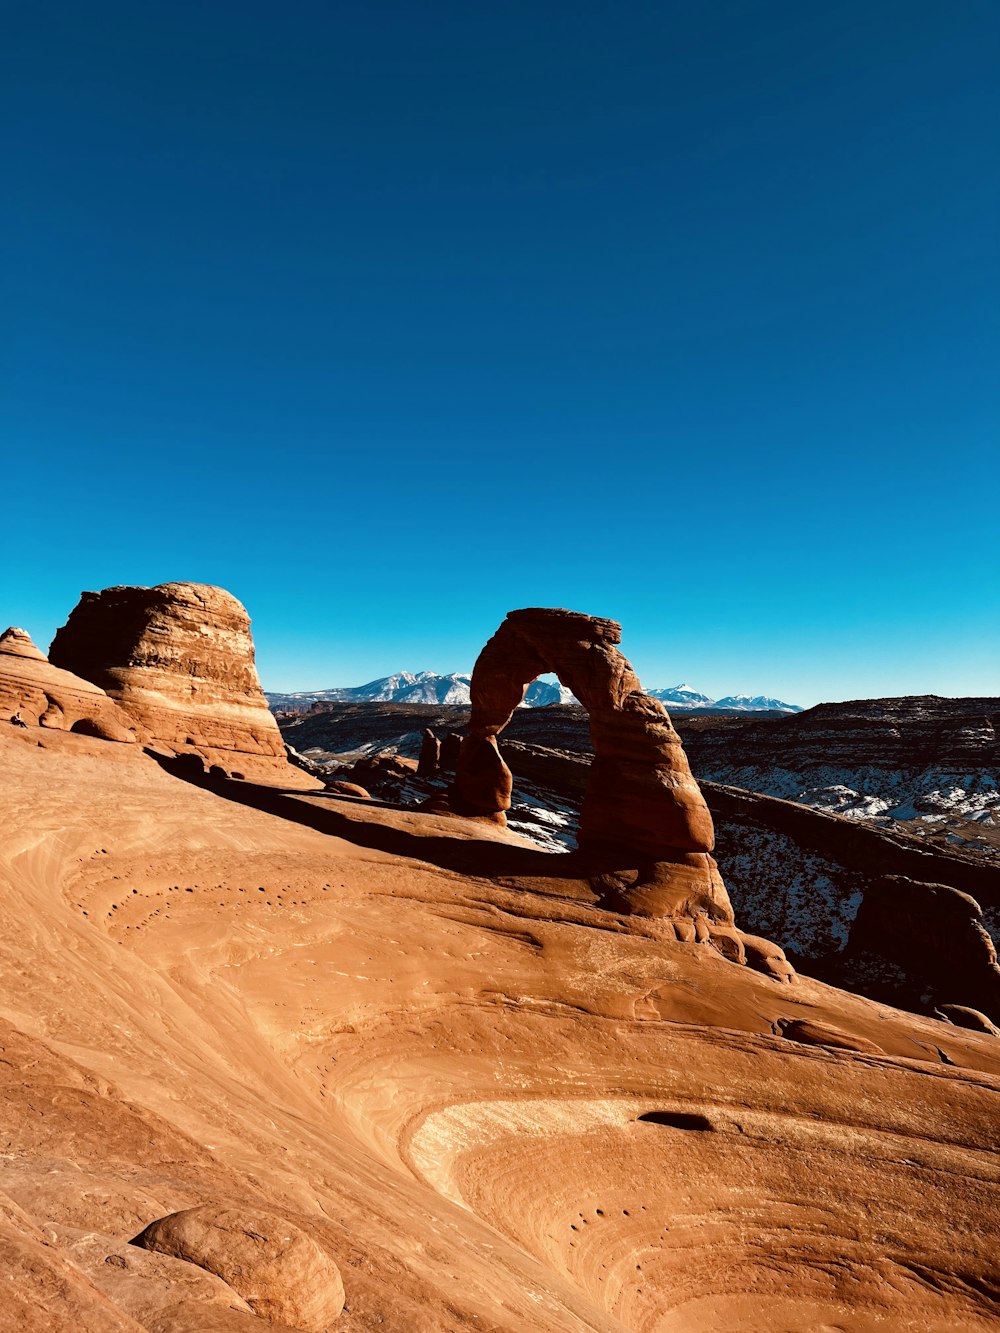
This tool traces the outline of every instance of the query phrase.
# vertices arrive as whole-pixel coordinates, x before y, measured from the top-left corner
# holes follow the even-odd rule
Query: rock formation
[[[895,999],[899,991],[921,996],[929,1010],[955,1004],[983,1012],[992,1023],[1000,1022],[1000,967],[993,942],[983,923],[983,912],[979,903],[967,893],[946,885],[917,882],[904,876],[888,875],[872,884],[865,893],[852,926],[845,953],[847,975],[853,980],[855,972],[863,975],[869,960],[891,958],[898,973],[891,986],[883,984],[879,998]]]
[[[417,768],[417,775],[421,777],[433,777],[437,772],[439,767],[441,746],[433,731],[428,728],[424,732]]]
[[[325,783],[324,790],[336,795],[344,795],[366,800],[371,800],[369,791],[358,784],[347,781],[334,779]]]
[[[531,608],[511,612],[478,657],[471,682],[472,708],[467,737],[462,744],[452,797],[455,812],[504,823],[513,780],[496,741],[522,700],[528,685],[539,675],[553,671],[588,711],[594,754],[580,820],[579,846],[601,872],[609,907],[671,921],[680,940],[711,940],[722,952],[740,962],[747,960],[725,886],[713,860],[714,832],[711,816],[691,772],[678,736],[661,702],[644,693],[631,665],[618,649],[622,629],[616,622],[560,609]],[[764,969],[787,978],[791,970],[778,949],[755,951]]]
[[[439,764],[441,770],[452,773],[456,771],[463,738],[455,732],[448,732],[441,741]]]
[[[112,701],[104,691],[85,679],[52,665],[23,629],[11,626],[0,637],[0,720],[19,714],[25,724],[49,729],[72,731],[123,743],[133,743],[142,728]]]
[[[100,687],[145,728],[156,743],[179,752],[192,751],[230,771],[234,768],[255,777],[296,772],[287,762],[284,742],[268,709],[256,671],[249,618],[242,604],[224,589],[193,583],[169,583],[150,588],[119,586],[84,594],[65,625],[57,633],[50,649],[51,661]]]
[[[220,1277],[240,1295],[258,1317],[290,1326],[305,1333],[323,1333],[344,1309],[345,1294],[340,1272],[328,1254],[299,1227],[269,1212],[201,1205],[165,1216],[149,1225],[131,1244],[192,1263]]]

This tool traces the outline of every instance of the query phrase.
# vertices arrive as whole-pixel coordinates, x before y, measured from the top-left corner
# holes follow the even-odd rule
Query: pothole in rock
[[[650,1111],[637,1116],[637,1122],[654,1124],[672,1128],[690,1131],[713,1131],[714,1127],[710,1120],[702,1114],[694,1113],[663,1111]]]

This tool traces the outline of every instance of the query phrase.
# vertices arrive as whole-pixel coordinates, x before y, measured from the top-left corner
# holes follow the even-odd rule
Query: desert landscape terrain
[[[803,949],[787,964],[780,935],[762,939],[728,890],[728,857],[741,853],[735,814],[716,868],[712,820],[663,705],[643,694],[608,622],[562,612],[517,612],[487,645],[457,771],[421,804],[343,792],[290,762],[257,680],[248,616],[233,596],[202,584],[88,593],[44,655],[21,630],[0,639],[0,724],[3,1007],[0,1227],[5,1283],[0,1328],[78,1333],[199,1333],[622,1330],[638,1333],[872,1333],[995,1328],[1000,1310],[1000,1044],[986,1013],[934,1017],[813,978]],[[525,682],[557,659],[560,678],[588,705],[598,760],[578,793],[576,850],[548,851],[507,825],[512,776],[495,742]]]

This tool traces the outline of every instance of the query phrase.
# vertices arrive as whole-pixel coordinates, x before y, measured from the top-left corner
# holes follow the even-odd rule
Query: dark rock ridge
[[[857,817],[901,821],[930,817],[1000,825],[1000,699],[917,696],[820,705],[798,715],[764,721],[748,718],[735,726],[695,725],[685,738],[693,768],[702,777]],[[976,837],[975,828],[966,828],[965,835]]]

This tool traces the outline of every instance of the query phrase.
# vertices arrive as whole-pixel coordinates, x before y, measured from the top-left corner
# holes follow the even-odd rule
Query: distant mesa
[[[56,633],[50,652],[52,663],[91,682],[124,709],[157,743],[178,752],[195,752],[208,763],[258,777],[295,771],[287,763],[284,743],[269,711],[256,672],[249,617],[241,602],[220,587],[175,581],[153,587],[114,586],[99,592],[84,592],[65,625]]]
[[[52,665],[23,629],[11,626],[0,635],[0,719],[17,717],[28,726],[40,726],[46,729],[71,731],[121,743],[132,743],[145,737],[141,727],[102,690],[86,679]]]
[[[712,855],[715,835],[711,816],[663,704],[643,691],[638,678],[619,648],[621,629],[619,623],[562,609],[530,608],[510,612],[478,657],[471,681],[472,709],[466,738],[462,741],[451,799],[454,812],[503,822],[511,802],[512,774],[498,751],[497,739],[512,717],[532,679],[553,671],[588,711],[594,754],[580,818],[579,848],[606,872],[607,903],[621,911],[673,921],[678,938],[692,942],[709,940],[734,961],[747,962],[750,954],[736,926],[729,897]],[[751,961],[774,976],[788,979],[792,971],[779,948],[754,939]]]

